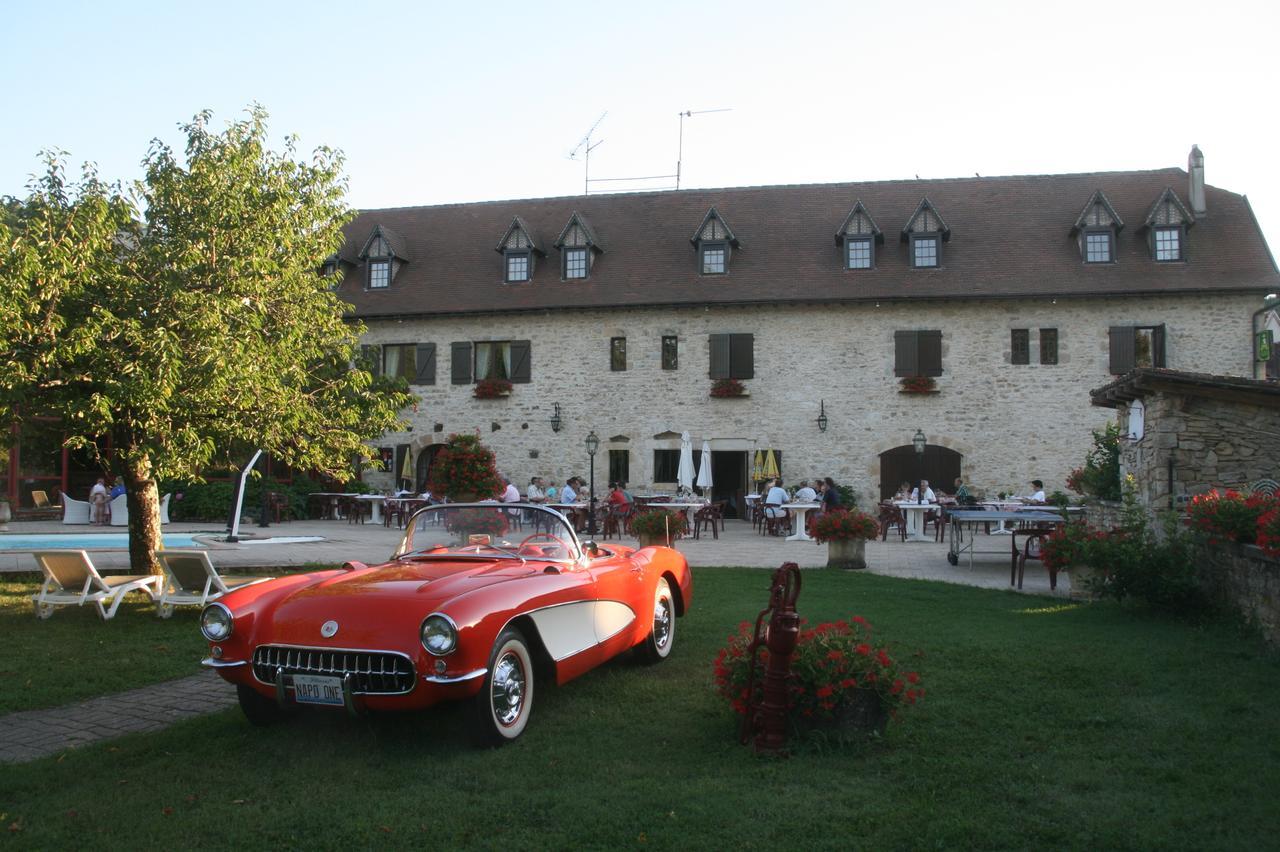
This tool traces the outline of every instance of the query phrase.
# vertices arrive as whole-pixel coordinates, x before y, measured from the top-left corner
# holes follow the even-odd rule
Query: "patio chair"
[[[68,525],[90,524],[91,520],[91,505],[86,501],[77,500],[63,494],[63,512],[62,523]]]
[[[127,494],[121,494],[110,501],[108,513],[110,526],[128,526],[129,518],[127,499]],[[168,512],[171,494],[164,494],[160,501],[161,525],[170,523]]]
[[[155,551],[155,556],[165,571],[165,578],[157,608],[158,618],[170,618],[176,606],[202,606],[233,590],[272,579],[267,576],[237,576],[221,577],[214,566],[205,550],[168,549]]]
[[[1016,551],[1016,588],[1022,590],[1026,563],[1030,560],[1042,561],[1042,547],[1045,538],[1053,533],[1053,529],[1042,528],[1025,532],[1026,536],[1023,547],[1020,552]],[[1051,590],[1056,590],[1058,569],[1054,566],[1044,563],[1049,575]],[[1023,535],[1023,530],[1018,532]]]
[[[52,504],[44,490],[32,490],[31,494],[35,508],[45,510],[54,510],[62,508],[61,504]]]
[[[723,503],[711,503],[697,510],[694,514],[693,538],[699,539],[703,527],[708,526],[712,533],[714,538],[718,540],[719,534],[719,525],[722,521]]]
[[[54,550],[49,551],[33,551],[33,556],[40,567],[45,578],[39,593],[32,598],[36,616],[41,619],[49,618],[57,606],[81,606],[87,603],[94,604],[103,620],[112,619],[124,598],[131,591],[142,591],[154,601],[159,596],[161,578],[154,575],[100,575],[84,550]]]
[[[899,507],[890,502],[880,504],[880,511],[878,520],[881,530],[881,540],[886,542],[889,529],[896,526],[899,532],[901,540],[905,542],[906,538],[906,524],[905,515]]]

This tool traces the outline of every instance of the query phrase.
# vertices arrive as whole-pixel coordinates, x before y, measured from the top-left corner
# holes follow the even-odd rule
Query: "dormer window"
[[[914,268],[938,268],[942,261],[942,243],[949,240],[950,229],[929,200],[924,197],[902,231],[901,240],[908,243],[910,264]]]
[[[389,287],[391,282],[391,270],[392,262],[390,258],[370,260],[368,264],[368,289],[380,289]]]
[[[1148,242],[1152,257],[1158,262],[1179,262],[1185,260],[1184,252],[1185,232],[1196,223],[1194,216],[1183,204],[1171,188],[1166,188],[1151,209],[1142,227],[1148,234]]]
[[[384,226],[377,225],[358,256],[365,263],[365,289],[386,289],[390,287],[399,270],[408,261],[402,238]]]
[[[739,241],[714,206],[707,213],[691,240],[697,251],[699,274],[706,275],[722,275],[728,273],[733,249],[741,247]]]
[[[859,199],[835,235],[836,244],[842,247],[842,251],[844,268],[850,270],[873,269],[875,265],[875,245],[883,242],[883,235],[878,227]]]
[[[503,255],[503,279],[505,283],[522,283],[530,281],[534,273],[536,257],[545,255],[533,235],[532,231],[520,216],[516,216],[495,248],[497,252]]]
[[[1107,264],[1114,263],[1116,259],[1116,235],[1123,228],[1124,224],[1102,191],[1096,189],[1073,225],[1069,235],[1076,239],[1082,260],[1088,264]]]
[[[564,280],[583,280],[589,278],[596,256],[605,253],[594,232],[583,216],[575,211],[555,242],[555,246],[561,250],[562,264],[561,275]]]

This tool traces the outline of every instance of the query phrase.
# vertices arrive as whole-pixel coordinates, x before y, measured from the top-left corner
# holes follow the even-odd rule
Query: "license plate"
[[[334,677],[303,675],[294,675],[292,679],[295,699],[298,703],[340,706],[344,704],[341,679]]]

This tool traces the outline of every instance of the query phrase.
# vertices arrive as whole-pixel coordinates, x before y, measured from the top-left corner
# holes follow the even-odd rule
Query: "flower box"
[[[735,379],[718,379],[713,382],[710,392],[711,398],[745,398],[750,396],[742,382]]]
[[[510,381],[503,379],[484,379],[474,385],[473,396],[477,399],[495,399],[509,397],[513,387]]]
[[[900,393],[911,394],[933,394],[938,393],[936,382],[933,377],[925,376],[908,376],[900,379]]]

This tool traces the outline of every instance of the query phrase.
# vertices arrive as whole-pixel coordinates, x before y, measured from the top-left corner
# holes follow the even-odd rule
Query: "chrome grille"
[[[265,645],[256,647],[253,657],[253,669],[255,677],[264,684],[275,685],[277,669],[283,669],[287,676],[297,674],[343,677],[348,674],[352,675],[352,693],[357,694],[402,694],[411,691],[415,684],[415,671],[412,661],[405,655],[396,652],[297,647],[293,646]]]

